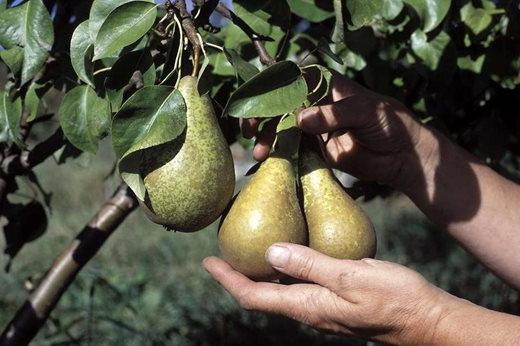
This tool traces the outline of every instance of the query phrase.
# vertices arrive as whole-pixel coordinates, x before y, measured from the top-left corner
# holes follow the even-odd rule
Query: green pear
[[[187,124],[184,137],[170,144],[169,150],[158,150],[155,156],[151,156],[147,159],[154,161],[146,166],[153,167],[145,175],[143,180],[147,192],[144,203],[147,214],[153,221],[179,232],[191,232],[199,230],[209,225],[220,216],[231,199],[234,191],[235,181],[234,165],[230,150],[218,124],[210,98],[206,95],[200,96],[197,87],[197,81],[195,77],[188,76],[181,79],[178,88],[184,98],[187,109]]]
[[[374,256],[376,251],[376,237],[373,225],[366,214],[344,190],[318,153],[310,150],[304,150],[300,158],[300,177],[303,193],[304,209],[309,235],[309,246],[318,251],[335,258],[356,260]]]
[[[263,162],[258,170],[238,195],[221,225],[218,236],[219,245],[222,256],[233,268],[254,280],[265,281],[276,279],[280,276],[265,260],[265,251],[275,242],[288,242],[300,244],[305,244],[307,239],[307,233],[297,194],[295,173],[291,162],[285,158],[272,156]]]

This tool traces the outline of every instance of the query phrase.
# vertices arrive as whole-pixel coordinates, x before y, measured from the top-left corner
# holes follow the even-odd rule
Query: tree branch
[[[83,267],[97,252],[112,233],[138,205],[136,198],[126,184],[121,184],[114,194],[101,208],[71,244],[56,260],[41,282],[8,325],[0,336],[0,346],[17,345],[25,345],[29,343],[44,324],[52,310],[75,277]]]
[[[23,151],[22,153],[9,156],[2,161],[2,171],[8,176],[23,175],[29,172],[29,171],[52,155],[65,144],[65,142],[61,128],[59,128],[56,132],[44,141],[38,144],[30,151]]]
[[[201,47],[199,39],[197,35],[197,30],[194,24],[193,19],[186,9],[186,5],[185,0],[177,0],[174,6],[180,14],[182,28],[191,44],[193,49],[193,65],[192,76],[198,76],[200,57],[201,51]]]
[[[261,35],[255,32],[251,27],[235,14],[221,3],[219,3],[215,10],[220,14],[226,18],[230,20],[242,30],[252,41],[254,46],[259,56],[261,63],[265,65],[273,65],[276,61],[267,51],[263,42],[266,41],[273,41],[271,38]]]

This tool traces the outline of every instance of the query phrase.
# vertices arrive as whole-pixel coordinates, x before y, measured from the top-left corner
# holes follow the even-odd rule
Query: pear
[[[183,137],[170,145],[169,150],[158,150],[156,154],[147,159],[154,161],[146,165],[152,168],[145,175],[143,180],[147,192],[144,203],[146,211],[151,220],[176,231],[185,232],[191,232],[199,230],[209,225],[220,216],[233,196],[235,181],[234,165],[230,150],[218,124],[210,98],[206,95],[199,95],[196,78],[191,76],[181,78],[178,89],[184,98],[187,109],[187,126]]]
[[[356,260],[374,256],[376,251],[376,237],[373,225],[366,214],[344,190],[318,153],[310,150],[303,150],[300,159],[300,177],[303,193],[304,209],[309,235],[309,246],[318,251],[335,258]]]
[[[307,234],[305,223],[300,207],[297,194],[295,173],[291,162],[283,157],[271,156],[263,162],[258,170],[238,195],[221,225],[218,236],[219,246],[223,259],[229,263],[234,269],[255,280],[262,281],[274,280],[280,276],[265,260],[265,251],[275,242],[288,242],[300,244],[306,244]]]

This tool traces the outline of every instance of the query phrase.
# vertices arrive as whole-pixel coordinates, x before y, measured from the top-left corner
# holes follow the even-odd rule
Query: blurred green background
[[[108,241],[97,256],[87,265],[63,297],[45,327],[35,339],[34,345],[240,345],[283,345],[296,342],[312,345],[363,344],[356,341],[321,334],[284,318],[243,311],[201,268],[200,262],[205,256],[218,254],[215,224],[196,234],[171,233],[153,224],[138,210],[126,220]],[[378,258],[398,262],[417,270],[435,284],[457,295],[489,308],[509,312],[520,312],[519,295],[481,266],[451,239],[428,222],[406,197],[397,195],[384,199],[378,198],[362,205],[370,214],[378,233]],[[0,272],[0,325],[4,327],[27,296],[28,292],[51,265],[56,256],[65,248],[118,184],[118,177],[107,178],[115,158],[106,140],[97,157],[82,156],[70,164],[59,166],[50,159],[36,169],[44,189],[53,192],[49,230],[38,241],[25,246],[14,260],[10,272]],[[22,180],[18,180],[22,190],[12,198],[21,200],[31,198],[32,192]],[[235,154],[242,171],[251,164],[250,152]],[[7,262],[7,256],[2,256],[0,262],[3,268]],[[5,247],[2,238],[0,247]]]

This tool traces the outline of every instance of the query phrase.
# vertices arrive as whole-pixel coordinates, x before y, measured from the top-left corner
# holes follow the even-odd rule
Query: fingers
[[[242,133],[245,138],[249,139],[253,138],[256,134],[258,127],[259,123],[257,119],[253,118],[247,119],[242,117],[239,121],[240,126]]]
[[[263,126],[262,131],[257,134],[257,139],[256,144],[253,151],[253,155],[254,159],[258,161],[262,161],[266,159],[269,154],[272,145],[275,139],[276,135],[276,129],[277,123],[276,119],[274,119],[269,121]]]
[[[304,131],[313,134],[321,134],[331,132],[342,129],[356,129],[365,127],[372,123],[376,122],[378,114],[378,101],[372,97],[362,94],[345,98],[333,103],[325,105],[310,107],[301,111],[298,116],[298,126]],[[383,106],[383,100],[380,105]]]
[[[338,329],[337,325],[334,325],[328,317],[341,303],[339,298],[326,288],[317,285],[305,284],[299,284],[286,286],[272,283],[254,282],[234,270],[225,262],[213,256],[204,260],[203,265],[210,274],[236,299],[240,306],[246,309],[284,315],[315,327],[331,330]]]
[[[358,261],[339,260],[330,257],[304,246],[287,243],[279,243],[270,247],[266,253],[266,259],[275,269],[292,277],[303,280],[316,283],[329,289],[335,292],[345,289],[344,285],[339,286],[338,281],[338,277],[352,276],[356,275],[358,280],[363,280],[360,270]]]

